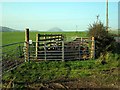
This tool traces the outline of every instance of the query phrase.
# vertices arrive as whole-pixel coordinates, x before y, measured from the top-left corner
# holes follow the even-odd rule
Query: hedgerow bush
[[[101,21],[97,22],[94,22],[96,23],[90,24],[90,25],[88,29],[89,29],[89,32],[88,33],[91,38],[92,36],[95,37],[95,50],[96,48],[95,54],[97,55],[95,55],[97,59],[101,54],[104,55],[106,54],[106,52],[114,50],[114,45],[115,41],[113,36],[106,31],[106,28]]]

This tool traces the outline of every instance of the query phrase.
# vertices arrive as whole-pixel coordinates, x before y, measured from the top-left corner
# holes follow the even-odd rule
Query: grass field
[[[4,45],[17,42],[24,42],[25,38],[25,32],[3,32],[2,35],[2,45]],[[68,41],[75,39],[75,37],[87,37],[87,32],[30,32],[30,39],[34,41],[36,40],[36,35],[37,33],[42,34],[61,34],[65,35],[66,38],[64,38]]]
[[[118,70],[119,64],[118,62],[120,58],[120,56],[116,54],[117,55],[111,54],[113,53],[108,53],[109,59],[108,57],[107,64],[104,65],[100,63],[100,61],[101,59],[96,60],[78,61],[71,61],[63,62],[59,61],[35,62],[31,62],[25,63],[20,66],[16,69],[6,73],[3,76],[3,80],[5,80],[11,82],[12,79],[16,83],[14,86],[16,88],[23,88],[27,87],[29,88],[31,87],[36,89],[41,87],[41,85],[42,83],[42,86],[47,87],[52,83],[58,83],[62,85],[64,85],[68,86],[69,87],[76,88],[75,84],[76,85],[79,84],[81,85],[77,87],[80,88],[87,87],[96,88],[117,88],[119,83],[118,82],[119,78],[120,79],[118,76]],[[14,87],[8,85],[10,84],[4,84],[3,87],[8,87],[6,86],[12,87]],[[67,84],[64,82],[71,83],[72,83],[73,87],[68,84],[66,85]],[[25,84],[25,82],[27,82],[30,84]]]
[[[40,62],[28,62],[24,63],[20,66],[13,70],[5,73],[3,76],[2,80],[7,82],[4,82],[2,87],[6,88],[32,88],[39,89],[42,87],[46,88],[50,88],[55,89],[61,87],[65,89],[66,88],[87,88],[85,87],[92,88],[102,88],[100,87],[107,88],[118,88],[120,78],[117,76],[119,75],[118,72],[120,56],[119,54],[107,53],[105,57],[107,61],[107,62],[104,66],[101,62],[103,59],[102,55],[100,58],[94,60],[78,61],[69,61],[65,62],[57,61],[50,61],[44,62],[46,61]],[[63,34],[66,36],[65,40],[68,41],[74,40],[77,37],[87,37],[87,32],[30,32],[30,40],[31,38],[34,42],[35,40],[36,33],[43,34]],[[24,32],[3,32],[2,35],[2,45],[4,45],[17,42],[23,42],[24,40]]]

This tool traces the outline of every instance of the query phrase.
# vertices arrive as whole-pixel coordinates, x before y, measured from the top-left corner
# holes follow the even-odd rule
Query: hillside
[[[54,27],[48,30],[50,32],[62,32],[63,30],[57,27]]]
[[[8,32],[19,31],[8,27],[0,26],[0,32]]]

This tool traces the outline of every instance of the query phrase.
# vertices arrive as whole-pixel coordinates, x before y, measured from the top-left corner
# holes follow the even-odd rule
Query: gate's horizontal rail
[[[32,61],[45,61],[45,59],[29,59]],[[62,57],[61,59],[47,59],[47,61],[57,61],[55,60],[61,61]]]
[[[55,36],[59,36],[60,37],[64,35],[60,34],[39,34],[40,37],[46,37]]]

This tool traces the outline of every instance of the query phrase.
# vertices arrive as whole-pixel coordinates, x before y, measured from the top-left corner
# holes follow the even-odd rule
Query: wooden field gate
[[[70,42],[66,42],[64,39],[64,36],[61,34],[36,34],[36,41],[33,41],[32,44],[30,44],[29,39],[25,39],[26,44],[26,54],[25,59],[28,60],[39,61],[46,60],[44,61],[53,60],[60,60],[64,61],[69,60],[84,60],[88,59],[95,58],[95,44],[94,37],[90,38],[77,38],[74,40]],[[26,35],[26,37],[24,38],[28,38],[29,36],[30,35]],[[28,34],[29,30],[25,32],[27,33],[26,34]]]
[[[49,60],[64,60],[64,36],[61,34],[37,34],[36,37],[36,59],[39,60],[46,60],[44,61]]]

